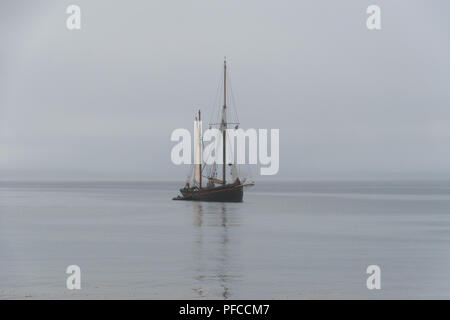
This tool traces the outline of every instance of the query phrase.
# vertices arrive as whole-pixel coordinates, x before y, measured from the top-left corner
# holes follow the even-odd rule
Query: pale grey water
[[[450,298],[450,182],[261,182],[246,193],[244,203],[208,203],[172,201],[179,183],[111,182],[47,182],[0,182],[0,298],[87,299],[113,298],[188,299],[319,299],[360,298],[364,299],[395,298]],[[72,264],[80,265],[82,272],[82,290],[69,291],[65,287],[66,267]],[[381,267],[382,289],[369,291],[366,287],[366,266],[376,264]]]

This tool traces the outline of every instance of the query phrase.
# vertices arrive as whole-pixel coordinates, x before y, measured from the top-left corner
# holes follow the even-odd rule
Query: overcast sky
[[[221,72],[223,56],[227,55],[240,121],[243,128],[280,128],[280,172],[274,179],[293,178],[305,179],[450,178],[450,18],[450,2],[446,0],[370,1],[358,0],[330,1],[233,1],[192,0],[188,1],[60,1],[15,1],[0,2],[0,180],[23,179],[184,179],[188,167],[173,165],[170,160],[171,131],[182,127],[193,130],[193,116],[196,109],[211,110]],[[371,4],[379,4],[382,11],[382,31],[369,31],[366,27],[366,7]],[[66,30],[66,9],[69,4],[78,4],[82,11],[82,31]]]

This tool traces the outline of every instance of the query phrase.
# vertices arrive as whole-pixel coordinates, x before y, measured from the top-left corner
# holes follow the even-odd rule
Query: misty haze
[[[388,0],[367,1],[213,0],[168,1],[156,0],[115,1],[99,0],[17,0],[0,2],[0,300],[7,299],[360,299],[450,299],[450,125],[450,36],[450,1]],[[227,147],[218,149],[225,161],[208,163],[202,152],[206,131],[217,114],[216,133],[232,129],[266,129],[279,135],[279,154],[271,164],[250,165],[248,177],[234,164],[226,163]],[[174,165],[172,133],[178,128],[187,128],[194,147],[193,164]],[[369,7],[379,8],[379,27],[371,28]],[[165,304],[158,305],[166,314],[177,314]],[[276,175],[260,175],[264,166]],[[226,135],[219,137],[223,144],[230,143]]]

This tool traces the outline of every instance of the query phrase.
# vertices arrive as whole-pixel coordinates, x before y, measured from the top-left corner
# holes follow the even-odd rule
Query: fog
[[[208,115],[214,107],[213,103],[222,71],[223,57],[227,56],[233,90],[242,128],[280,128],[280,169],[278,174],[264,179],[450,179],[450,91],[448,87],[450,71],[449,1],[375,1],[381,8],[382,30],[370,31],[366,28],[366,8],[374,1],[105,1],[1,1],[0,8],[0,180],[33,179],[184,179],[189,167],[172,165],[170,153],[175,143],[169,140],[173,129],[186,128],[192,131],[195,112],[199,107]],[[82,14],[82,29],[69,31],[66,27],[66,7],[71,4],[79,4]]]

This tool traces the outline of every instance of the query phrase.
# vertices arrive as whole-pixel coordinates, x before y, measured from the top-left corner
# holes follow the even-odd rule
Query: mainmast
[[[227,127],[226,118],[226,99],[227,95],[226,94],[226,57],[224,60],[224,100],[222,116],[222,126],[223,146],[223,180],[222,182],[224,186],[226,183],[226,131]]]

